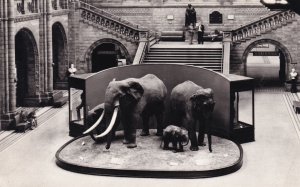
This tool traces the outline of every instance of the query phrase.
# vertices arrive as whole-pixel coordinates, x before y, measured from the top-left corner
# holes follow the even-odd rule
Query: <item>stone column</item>
[[[4,99],[3,104],[4,102],[4,108],[3,110],[6,115],[9,111],[9,96],[10,96],[9,91],[9,87],[8,68],[9,64],[8,59],[8,1],[10,0],[4,0],[3,5],[3,36],[2,40],[3,44],[3,63],[4,61],[3,71],[4,77],[3,75],[4,91]]]
[[[40,4],[39,0],[35,0],[35,12],[38,13],[40,12],[39,7],[39,2]]]
[[[229,74],[230,72],[230,46],[232,41],[231,37],[232,38],[231,32],[228,32],[224,31],[223,36],[223,72],[221,73],[225,74]]]
[[[2,45],[1,47],[2,51],[2,59],[3,65],[1,66],[3,75],[1,78],[3,78],[2,83],[2,88],[4,89],[1,94],[3,99],[1,107],[3,106],[3,114],[1,117],[1,125],[0,129],[7,129],[7,128],[13,120],[16,110],[16,86],[15,79],[16,75],[15,66],[15,40],[14,33],[15,35],[14,26],[14,1],[8,0],[4,0],[2,6],[1,16],[3,20],[1,21],[2,31],[2,37],[1,35]]]
[[[9,64],[8,68],[9,76],[8,75],[9,83],[9,111],[10,113],[14,113],[16,109],[16,84],[15,79],[16,81],[16,74],[15,55],[15,36],[14,17],[14,1],[8,0],[8,52],[8,60]]]
[[[76,68],[77,54],[77,40],[80,30],[79,25],[80,13],[80,9],[76,9],[76,3],[78,2],[73,1],[69,3],[69,9],[70,11],[68,19],[68,23],[69,27],[68,32],[68,36],[69,42],[68,40],[69,53],[68,57],[69,57],[68,61],[70,64],[68,64],[68,67],[72,64],[74,64]]]
[[[46,33],[45,31],[46,36],[47,44],[46,42],[47,48],[47,59],[46,63],[47,71],[47,78],[46,76],[47,82],[47,88],[46,92],[47,92],[51,95],[52,95],[53,89],[53,66],[52,41],[52,27],[51,20],[52,16],[51,14],[52,10],[51,4],[51,0],[47,0],[46,17]]]

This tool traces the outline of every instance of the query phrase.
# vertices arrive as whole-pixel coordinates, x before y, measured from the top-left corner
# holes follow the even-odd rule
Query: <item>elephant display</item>
[[[140,78],[129,78],[124,80],[116,81],[114,80],[110,82],[106,90],[104,106],[104,111],[95,124],[85,131],[84,134],[93,133],[93,131],[101,122],[105,117],[105,121],[108,126],[104,132],[94,137],[96,140],[107,135],[107,142],[106,149],[110,149],[111,142],[119,123],[114,125],[116,121],[120,120],[123,126],[124,132],[124,139],[123,143],[127,145],[128,148],[132,148],[137,147],[136,142],[136,129],[141,122],[143,125],[141,135],[145,136],[149,135],[149,118],[154,115],[157,121],[157,135],[162,135],[163,131],[163,126],[165,100],[167,93],[167,89],[163,82],[153,74],[148,74]]]
[[[188,145],[189,141],[188,132],[186,129],[176,126],[172,125],[169,125],[164,129],[163,134],[162,141],[164,150],[168,150],[170,149],[169,144],[171,141],[172,145],[173,152],[183,152],[183,146],[184,146]]]
[[[172,119],[173,124],[180,124],[188,130],[188,135],[191,142],[190,150],[195,151],[199,150],[199,146],[205,146],[204,139],[204,135],[206,131],[209,145],[209,151],[212,152],[211,143],[211,130],[212,114],[214,109],[215,103],[213,96],[213,90],[209,88],[205,89],[191,81],[186,81],[180,84],[179,84],[172,90],[170,100]],[[197,129],[197,122],[199,124],[198,142],[196,133]]]

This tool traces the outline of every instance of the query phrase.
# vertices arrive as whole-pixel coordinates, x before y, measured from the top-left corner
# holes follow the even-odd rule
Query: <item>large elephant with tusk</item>
[[[190,150],[195,151],[199,150],[198,146],[204,146],[204,135],[206,131],[209,145],[209,151],[212,152],[211,143],[211,128],[212,116],[215,104],[213,97],[213,91],[210,87],[205,89],[191,81],[186,81],[180,84],[179,84],[172,90],[170,99],[171,107],[171,112],[174,124],[180,124],[188,130],[188,135],[191,142]],[[199,122],[199,128],[198,139],[197,141],[196,130]]]
[[[149,118],[154,115],[155,115],[157,122],[157,135],[162,135],[163,131],[163,125],[165,100],[167,93],[167,89],[163,82],[159,78],[152,74],[148,74],[140,78],[130,78],[119,81],[112,80],[106,89],[104,107],[104,111],[95,124],[85,131],[84,134],[90,134],[101,122],[105,118],[106,124],[109,124],[104,132],[99,135],[94,136],[95,140],[107,135],[107,142],[106,149],[109,149],[113,137],[119,123],[114,123],[120,119],[123,126],[124,132],[124,139],[123,143],[127,145],[128,148],[132,148],[136,147],[136,129],[139,125],[139,122],[143,124],[141,135],[145,136],[149,135]]]

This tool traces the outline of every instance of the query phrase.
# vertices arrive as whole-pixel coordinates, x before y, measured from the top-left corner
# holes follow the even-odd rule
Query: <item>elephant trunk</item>
[[[208,143],[208,147],[210,152],[212,152],[212,148],[211,133],[211,124],[212,120],[211,117],[205,120],[205,122],[206,132],[207,130],[206,134],[207,132]]]
[[[189,143],[189,138],[186,138],[188,139],[184,141],[187,143],[183,144],[181,145],[183,146],[187,146]]]

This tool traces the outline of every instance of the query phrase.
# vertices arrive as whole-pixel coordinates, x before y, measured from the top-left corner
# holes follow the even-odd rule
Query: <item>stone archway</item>
[[[38,64],[39,59],[38,54],[38,50],[36,42],[32,33],[29,29],[23,27],[15,36],[15,53],[16,75],[16,106],[25,106],[32,105],[32,102],[30,98],[36,97],[37,90],[39,86],[37,84],[38,77],[38,73],[36,73],[36,67]]]
[[[85,61],[87,62],[88,68],[88,72],[93,72],[102,70],[108,68],[118,66],[118,62],[113,61],[116,58],[122,58],[126,59],[126,65],[131,64],[132,64],[132,60],[130,55],[128,51],[124,45],[120,42],[116,40],[108,38],[104,38],[97,41],[92,44],[88,49],[85,55]],[[104,57],[104,60],[108,60],[110,62],[101,61],[101,56]]]
[[[52,25],[52,38],[53,46],[52,44],[53,54],[53,83],[54,89],[58,89],[67,88],[67,78],[66,73],[68,66],[68,59],[67,54],[68,56],[67,45],[67,39],[64,28],[63,27],[61,23],[57,22]]]
[[[285,82],[288,77],[288,73],[292,60],[291,56],[288,50],[284,45],[277,41],[270,39],[263,39],[252,42],[250,45],[249,44],[246,48],[243,54],[242,58],[242,62],[244,66],[244,75],[247,75],[247,58],[252,49],[259,45],[268,44],[274,45],[278,50],[278,58],[280,62],[280,65],[278,65],[279,73],[278,71],[278,76],[281,82]]]

